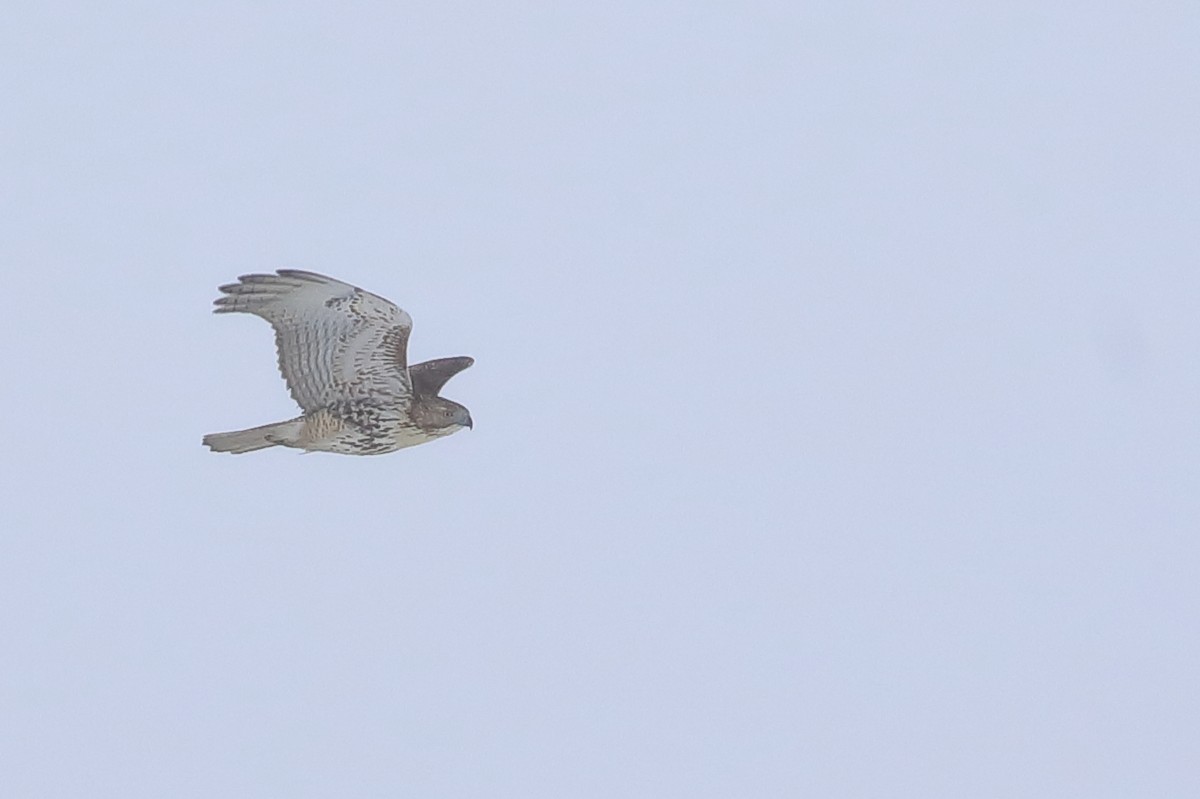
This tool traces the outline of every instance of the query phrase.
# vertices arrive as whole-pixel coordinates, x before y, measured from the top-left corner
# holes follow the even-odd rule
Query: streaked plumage
[[[413,322],[408,314],[390,301],[346,283],[319,274],[297,270],[278,270],[277,274],[251,274],[218,289],[226,295],[215,300],[215,313],[245,312],[267,319],[275,331],[279,369],[303,414],[295,419],[245,430],[205,435],[203,443],[215,451],[241,453],[277,445],[355,455],[381,454],[430,441],[473,425],[467,408],[439,396],[442,386],[455,374],[472,365],[473,359],[465,356],[432,360],[408,367],[406,349]]]

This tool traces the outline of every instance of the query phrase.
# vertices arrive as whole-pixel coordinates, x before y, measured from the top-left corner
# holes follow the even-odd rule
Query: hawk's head
[[[418,426],[432,432],[449,433],[463,427],[472,428],[473,423],[468,409],[460,404],[442,397],[431,397],[418,400],[412,406],[411,417]]]

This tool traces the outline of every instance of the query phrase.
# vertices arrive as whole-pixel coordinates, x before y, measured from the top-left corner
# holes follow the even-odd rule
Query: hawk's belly
[[[453,432],[452,429],[427,430],[414,425],[405,413],[388,408],[358,407],[335,410],[321,410],[306,417],[305,432],[300,443],[305,450],[354,455],[369,455],[384,454],[431,441]]]
[[[427,433],[416,428],[398,427],[389,435],[385,430],[378,433],[369,433],[350,430],[341,432],[330,438],[313,444],[308,449],[342,454],[361,455],[385,454],[434,440],[442,435]]]

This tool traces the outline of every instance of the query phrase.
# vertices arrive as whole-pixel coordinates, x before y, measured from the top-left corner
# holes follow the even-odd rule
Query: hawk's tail
[[[203,436],[203,444],[215,452],[229,452],[235,454],[240,454],[278,445],[296,446],[303,423],[303,418],[241,430],[210,434]]]

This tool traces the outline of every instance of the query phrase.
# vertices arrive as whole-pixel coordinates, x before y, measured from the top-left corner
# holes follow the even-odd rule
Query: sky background
[[[8,8],[0,28],[0,259],[5,289],[0,496],[0,774],[11,797],[949,797],[1200,796],[1200,413],[1200,149],[1200,4],[1178,3],[838,3],[39,3]],[[475,356],[444,393],[471,408],[476,429],[387,457],[353,458],[276,449],[233,458],[202,449],[200,436],[294,416],[263,321],[208,313],[219,283],[284,266],[325,272],[395,300],[415,318],[409,357]]]

